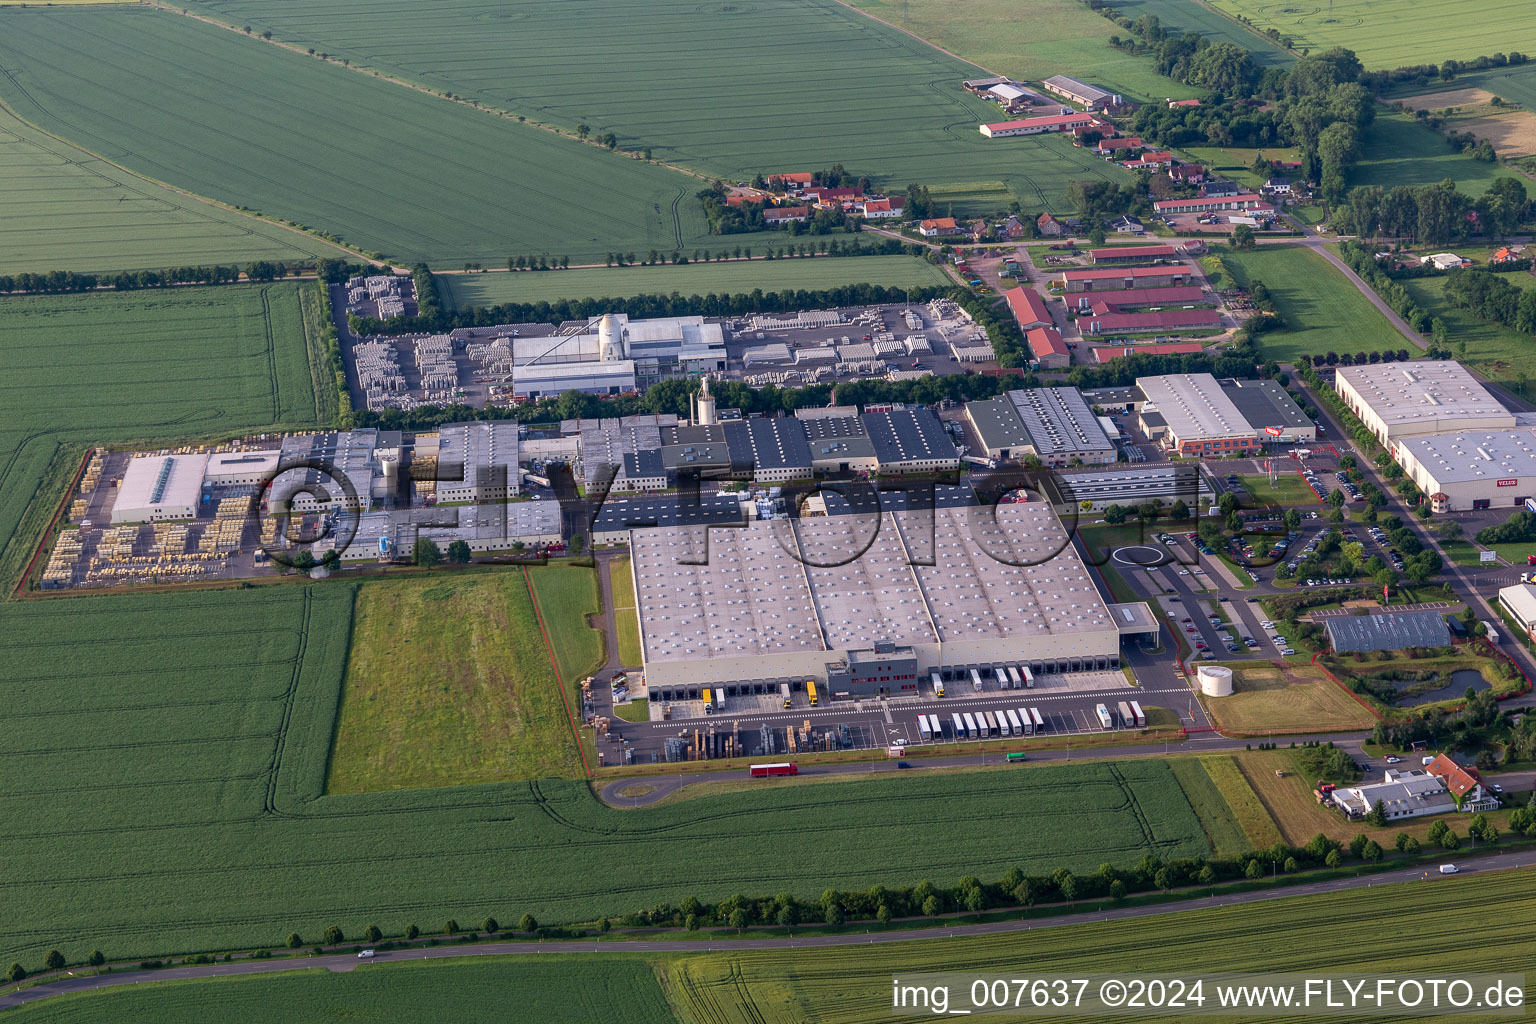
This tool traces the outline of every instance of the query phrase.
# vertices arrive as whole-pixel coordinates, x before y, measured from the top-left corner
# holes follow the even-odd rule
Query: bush
[[[413,940],[417,938],[420,933],[417,926],[412,923],[406,925],[403,933],[405,940]]]
[[[24,967],[18,962],[13,962],[7,973],[7,977],[9,981],[15,983],[25,980],[28,974]]]
[[[345,940],[345,936],[342,930],[339,926],[333,925],[326,929],[324,936],[324,944],[333,946],[341,943]]]
[[[46,968],[51,971],[55,971],[63,969],[66,962],[62,952],[57,949],[52,949],[46,954],[44,963]]]
[[[442,930],[444,935],[453,935],[458,933],[462,930],[459,924],[455,919],[450,919],[444,923]]]
[[[303,944],[302,938],[298,932],[292,932],[287,936],[286,943],[287,948],[292,949],[299,949]]]

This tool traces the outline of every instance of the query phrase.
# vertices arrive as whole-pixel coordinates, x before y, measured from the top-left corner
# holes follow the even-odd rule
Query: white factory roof
[[[1536,585],[1526,584],[1515,584],[1501,589],[1498,593],[1499,599],[1516,617],[1523,624],[1536,623]]]
[[[1511,430],[1466,432],[1403,438],[1396,442],[1400,449],[1405,449],[1438,483],[1467,482],[1536,476],[1536,429],[1521,428]]]
[[[1194,373],[1138,378],[1137,384],[1148,402],[1153,403],[1164,418],[1172,435],[1181,441],[1209,438],[1252,437],[1255,431],[1210,373]]]
[[[578,378],[585,379],[599,378],[632,379],[636,370],[634,360],[621,360],[604,362],[594,361],[585,362],[545,362],[517,365],[514,369],[514,381],[520,384],[526,382],[544,382]]]
[[[116,510],[144,510],[166,507],[171,508],[196,507],[209,456],[204,452],[172,455],[140,455],[132,458],[124,474],[114,506],[114,520],[117,516]]]
[[[931,535],[925,512],[891,512],[794,521],[755,522],[743,528],[709,528],[706,557],[701,526],[634,530],[631,541],[647,660],[672,662],[719,657],[748,657],[869,647],[877,639],[906,644],[1060,635],[1117,629],[1108,608],[1053,512],[1046,504],[1018,504],[989,507],[943,507],[933,510]],[[911,552],[931,552],[934,565],[913,565]]]
[[[280,450],[258,451],[214,452],[208,458],[205,471],[205,478],[216,483],[222,478],[255,474],[259,476],[268,476],[274,472],[279,462]]]
[[[1508,417],[1508,426],[1514,426],[1514,416],[1459,362],[1426,360],[1407,363],[1386,363],[1362,366],[1337,367],[1337,378],[1349,384],[1369,408],[1390,428],[1396,426],[1409,427],[1428,422],[1465,417]]]

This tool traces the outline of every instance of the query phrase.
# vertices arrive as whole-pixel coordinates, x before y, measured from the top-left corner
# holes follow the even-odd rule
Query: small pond
[[[1476,691],[1489,689],[1490,685],[1476,669],[1461,669],[1452,673],[1450,681],[1447,685],[1431,691],[1420,693],[1394,701],[1394,706],[1409,706],[1462,697],[1469,687]],[[1402,690],[1417,685],[1417,680],[1389,680],[1395,689]]]

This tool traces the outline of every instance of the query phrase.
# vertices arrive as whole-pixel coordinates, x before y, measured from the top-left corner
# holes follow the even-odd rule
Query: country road
[[[517,955],[721,952],[739,949],[758,950],[822,948],[907,942],[916,940],[1004,934],[1165,915],[1193,910],[1227,907],[1376,886],[1389,883],[1457,884],[1460,875],[1443,876],[1422,865],[1395,870],[1276,889],[1191,898],[1163,904],[1123,907],[1058,917],[947,925],[874,934],[853,932],[800,938],[788,937],[729,940],[625,940],[550,942],[490,942],[459,946],[440,946],[387,951],[370,961],[362,961],[352,952],[282,960],[252,960],[149,971],[134,970],[89,976],[66,976],[29,987],[0,994],[0,1011],[61,995],[146,983],[267,974],[323,968],[337,973],[370,968],[378,964],[452,958]],[[1528,870],[1536,865],[1536,851],[1524,850],[1478,857],[1465,852],[1457,856],[1463,873],[1478,875],[1501,869]],[[871,979],[871,983],[887,984],[888,979]]]

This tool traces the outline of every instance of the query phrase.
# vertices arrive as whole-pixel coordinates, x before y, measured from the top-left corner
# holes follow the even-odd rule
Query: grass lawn
[[[649,722],[648,699],[644,698],[639,698],[624,704],[614,706],[614,714],[625,721],[634,722]]]
[[[1475,197],[1481,195],[1498,177],[1511,176],[1513,172],[1496,164],[1478,160],[1451,147],[1445,137],[1408,116],[1378,105],[1376,118],[1361,139],[1361,156],[1350,176],[1350,185],[1380,185],[1384,186],[1436,184],[1447,177],[1455,180],[1460,191]]]
[[[449,574],[369,583],[359,589],[354,619],[353,643],[327,788],[332,794],[470,784],[511,779],[581,775],[581,768],[521,571]]]
[[[513,302],[526,303],[572,299],[679,293],[689,295],[785,290],[818,290],[863,283],[900,287],[946,286],[954,283],[939,267],[919,257],[899,256],[853,257],[739,261],[668,266],[584,269],[567,271],[469,274],[440,274],[437,279],[449,307],[458,309]],[[729,235],[711,241],[738,248]]]
[[[626,556],[612,560],[608,564],[614,603],[614,612],[618,635],[617,639],[619,660],[625,668],[639,668],[643,659],[637,609],[629,560]]]
[[[217,1004],[221,1019],[252,1024],[393,1024],[404,1017],[420,1024],[509,1017],[508,1006],[516,1006],[515,1019],[560,1024],[584,1024],[599,1020],[620,1024],[674,1024],[675,1020],[652,967],[639,958],[620,955],[608,957],[514,957],[371,964],[365,969],[344,973],[297,969],[291,974],[178,982],[149,980],[129,987],[51,999],[15,1011],[10,1018],[20,1024],[99,1024],[140,1021],[162,1024],[202,1024],[209,1019],[208,1008]]]
[[[1354,729],[1369,729],[1376,721],[1369,711],[1315,668],[1293,668],[1284,673],[1268,663],[1241,662],[1231,665],[1234,673],[1234,695],[1227,697],[1203,697],[1202,701],[1223,732],[1260,736],[1276,732],[1284,734],[1336,732]]]
[[[549,566],[527,569],[532,583],[561,675],[568,689],[578,693],[580,681],[601,666],[604,660],[603,633],[589,625],[588,616],[598,616],[601,608],[594,570],[582,565],[553,563]]]
[[[1239,480],[1260,504],[1270,504],[1284,506],[1312,506],[1319,505],[1318,499],[1304,478],[1297,473],[1289,470],[1280,470],[1273,485],[1267,475],[1239,475]]]
[[[347,252],[322,240],[195,199],[132,173],[14,118],[10,111],[0,108],[0,205],[7,213],[0,230],[0,273],[41,272],[58,268],[91,273],[259,260],[302,261],[321,256],[351,257]]]
[[[1439,544],[1451,561],[1460,566],[1475,566],[1481,564],[1480,557],[1480,549],[1471,542],[1463,539],[1452,541],[1441,540]],[[1530,545],[1535,550],[1536,545]]]
[[[1253,847],[1243,829],[1238,823],[1231,808],[1202,763],[1203,759],[1181,758],[1169,759],[1168,764],[1190,804],[1194,809],[1211,844],[1215,858],[1231,859]]]
[[[1408,5],[1390,0],[1339,0],[1325,10],[1309,5],[1277,5],[1258,0],[1210,0],[1213,7],[1229,15],[1247,17],[1259,33],[1272,28],[1293,39],[1293,46],[1319,52],[1338,45],[1352,49],[1368,69],[1389,68],[1438,63],[1450,57],[1462,60],[1512,50],[1528,52],[1536,48],[1536,25],[1501,0],[1422,0]]]
[[[1265,356],[1283,362],[1294,362],[1299,356],[1330,351],[1367,351],[1408,347],[1408,342],[1354,286],[1325,259],[1301,246],[1266,245],[1247,252],[1231,251],[1221,253],[1225,264],[1246,288],[1258,279],[1266,285],[1289,328],[1259,336]]]
[[[1014,199],[1030,210],[1067,208],[1067,186],[1076,177],[1128,183],[1135,177],[1058,137],[988,140],[976,126],[1003,117],[996,106],[964,92],[960,81],[980,75],[976,68],[841,4],[820,0],[765,0],[752,4],[684,2],[680,0],[612,0],[574,17],[568,3],[489,6],[478,0],[439,0],[430,5],[371,0],[297,7],[285,0],[196,0],[190,6],[233,25],[273,30],[275,39],[348,57],[355,66],[378,70],[541,123],[617,136],[618,157],[589,147],[594,159],[655,174],[657,170],[624,157],[648,149],[655,158],[713,177],[744,181],[759,173],[843,166],[889,187],[975,183],[979,187],[945,195],[959,213],[1004,211]],[[1156,98],[1183,88],[1153,73],[1150,58],[1121,55],[1103,42],[1117,27],[1071,0],[1042,0],[1025,20],[1001,0],[988,0],[976,14],[980,28],[1006,52],[1015,40],[1030,39],[1047,74],[1099,70],[1126,70],[1102,77],[1101,83]],[[727,241],[721,237],[606,244],[616,231],[586,222],[585,214],[641,211],[669,216],[676,200],[696,212],[699,181],[680,179],[639,207],[618,207],[608,187],[559,179],[550,183],[549,214],[576,219],[569,231],[534,245],[520,225],[503,231],[498,264],[515,244],[559,253],[606,248],[698,247]],[[917,1],[949,17],[959,6],[936,0]],[[466,161],[474,168],[498,166],[490,155]],[[1061,52],[1052,35],[1075,41],[1076,50]],[[557,154],[543,160],[563,172],[571,170]],[[507,171],[505,181],[516,186],[519,173]]]
[[[1445,279],[1441,276],[1400,281],[1418,305],[1431,315],[1443,318],[1448,329],[1452,351],[1461,359],[1460,344],[1466,343],[1465,362],[1484,375],[1520,393],[1536,381],[1536,351],[1531,338],[1495,322],[1484,320],[1467,311],[1451,306],[1444,298]],[[1536,281],[1527,273],[1515,272],[1498,274],[1509,283],[1524,287]]]
[[[1493,545],[1492,547],[1499,557],[1517,566],[1527,566],[1529,556],[1536,555],[1536,542],[1526,542],[1524,543],[1510,543]]]

